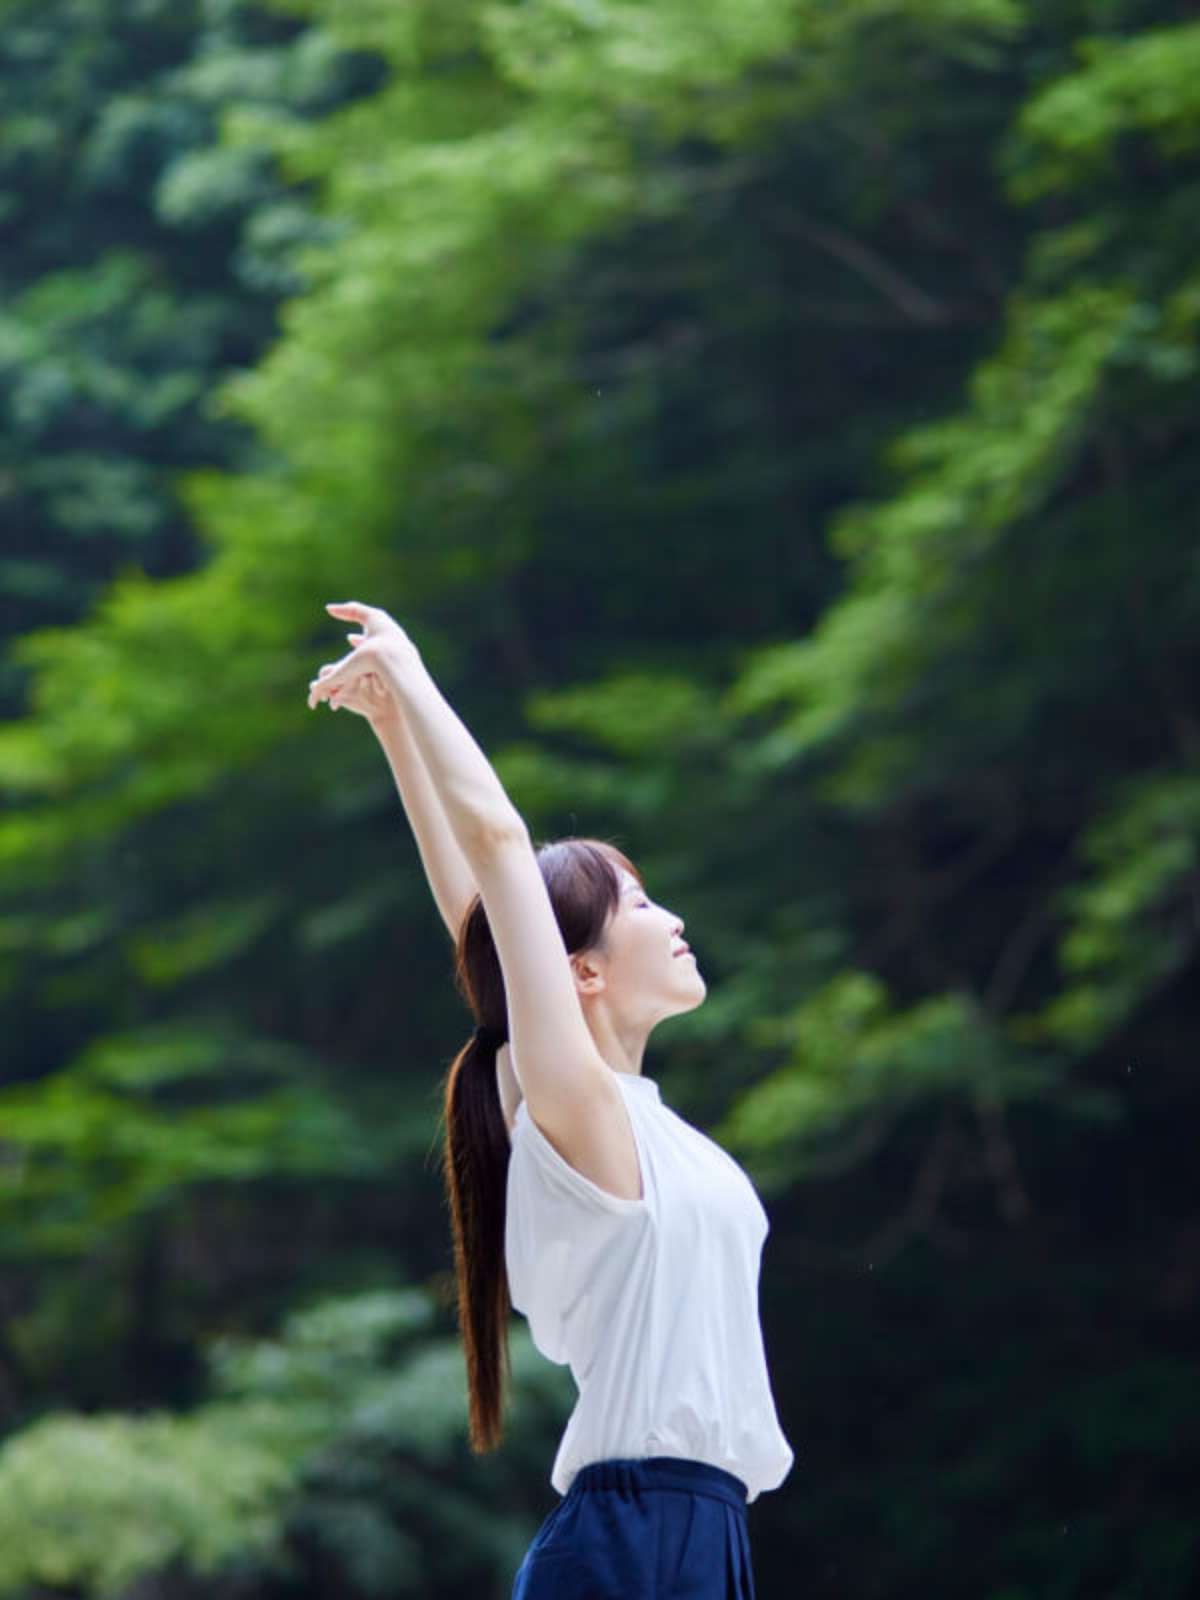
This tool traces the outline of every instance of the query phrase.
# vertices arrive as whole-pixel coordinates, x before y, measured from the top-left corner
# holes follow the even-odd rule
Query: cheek
[[[643,927],[632,929],[622,951],[622,965],[625,973],[647,975],[661,966],[664,958],[664,948],[662,940],[655,937],[653,930]]]

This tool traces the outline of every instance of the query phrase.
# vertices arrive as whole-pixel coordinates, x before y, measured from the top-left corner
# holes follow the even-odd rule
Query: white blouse
[[[658,1083],[644,1075],[618,1072],[640,1159],[644,1198],[635,1201],[612,1195],[571,1166],[536,1126],[523,1099],[516,1110],[507,1183],[506,1262],[512,1304],[527,1317],[535,1346],[552,1362],[569,1365],[579,1394],[552,1466],[551,1483],[564,1496],[578,1468],[611,1457],[673,1456],[701,1460],[735,1474],[746,1483],[749,1501],[783,1483],[795,1459],[773,1405],[760,1322],[758,1288],[761,1252],[770,1221],[748,1176],[728,1153],[662,1102]]]

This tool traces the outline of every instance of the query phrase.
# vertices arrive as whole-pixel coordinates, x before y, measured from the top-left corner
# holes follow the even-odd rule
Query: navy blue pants
[[[748,1535],[745,1485],[738,1477],[705,1462],[668,1457],[638,1459],[614,1458],[589,1464],[575,1473],[567,1493],[543,1521],[516,1574],[511,1600],[755,1600]]]

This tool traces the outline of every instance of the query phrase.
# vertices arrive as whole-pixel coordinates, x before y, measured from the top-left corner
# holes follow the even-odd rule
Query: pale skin
[[[386,611],[356,602],[328,604],[330,615],[355,624],[349,655],[323,666],[309,686],[308,705],[350,709],[367,719],[389,761],[439,913],[453,939],[476,893],[480,893],[504,972],[510,1040],[498,1053],[497,1082],[509,1132],[522,1095],[536,1124],[570,1164],[606,1191],[629,1201],[643,1198],[636,1144],[614,1072],[640,1073],[647,1039],[657,1022],[701,1005],[707,988],[682,938],[683,919],[655,903],[634,877],[622,870],[620,905],[608,924],[608,949],[566,953],[527,829],[481,749],[435,686],[408,634]]]

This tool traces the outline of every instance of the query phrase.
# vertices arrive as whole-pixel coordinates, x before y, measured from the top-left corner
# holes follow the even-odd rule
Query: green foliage
[[[181,467],[242,459],[246,437],[210,414],[207,401],[219,376],[253,357],[271,333],[274,299],[301,286],[294,254],[324,232],[301,195],[281,184],[267,149],[227,148],[218,143],[220,119],[231,104],[299,118],[326,111],[356,85],[351,63],[325,34],[266,17],[249,4],[128,7],[108,0],[55,0],[48,5],[13,2],[0,25],[0,239],[4,260],[5,309],[0,319],[0,531],[0,637],[84,614],[115,575],[141,568],[159,577],[194,565],[200,552],[179,507],[174,478]],[[18,707],[28,676],[10,667],[0,677],[0,698],[10,712]]]
[[[435,1307],[423,1291],[377,1291],[319,1303],[288,1318],[277,1340],[219,1340],[212,1348],[213,1397],[188,1414],[46,1416],[0,1447],[0,1594],[15,1595],[35,1584],[117,1596],[142,1577],[171,1570],[201,1575],[252,1569],[262,1576],[294,1575],[297,1566],[288,1531],[302,1521],[311,1536],[318,1530],[304,1496],[306,1480],[335,1474],[339,1453],[354,1450],[362,1467],[381,1448],[404,1459],[413,1485],[460,1455],[466,1412],[461,1352],[455,1340],[430,1340]],[[404,1527],[355,1497],[348,1480],[338,1496],[324,1499],[319,1530],[327,1561],[338,1560],[361,1593],[385,1593],[420,1577],[431,1533],[453,1516],[453,1507],[426,1504]],[[457,1526],[458,1562],[477,1572],[496,1549],[508,1558],[515,1538],[500,1538],[500,1518],[464,1492]],[[536,1393],[535,1353],[523,1334],[515,1349],[514,1378]]]
[[[832,533],[836,546],[854,568],[854,582],[808,638],[787,646],[772,646],[745,669],[726,700],[732,712],[752,713],[784,703],[788,714],[770,736],[770,760],[777,765],[875,718],[929,704],[929,682],[941,678],[952,701],[961,695],[961,682],[943,675],[942,666],[978,637],[981,607],[994,592],[1013,529],[1038,518],[1075,468],[1100,398],[1101,381],[1131,322],[1127,295],[1084,286],[1045,305],[1018,305],[1005,347],[973,378],[970,408],[960,417],[925,426],[899,440],[891,455],[905,487],[886,502],[845,512]],[[828,788],[838,802],[867,809],[886,803],[913,764],[927,771],[927,729],[912,721],[910,742],[853,739],[852,757]]]
[[[683,743],[702,744],[716,710],[705,688],[691,679],[668,676],[661,671],[625,674],[589,688],[530,696],[527,712],[532,726],[541,730],[569,729],[627,760],[660,758],[665,748],[678,749]]]
[[[1020,199],[1036,199],[1105,176],[1118,176],[1116,147],[1124,135],[1144,132],[1163,159],[1188,155],[1200,141],[1200,25],[1152,28],[1126,39],[1085,38],[1078,46],[1081,67],[1062,76],[1028,102],[1016,124],[1022,145],[1033,156],[1015,167],[1014,190]]]
[[[295,1049],[227,1027],[201,1031],[194,1025],[163,1023],[127,1035],[104,1035],[45,1083],[0,1089],[0,1114],[8,1159],[0,1176],[0,1201],[10,1221],[0,1242],[5,1254],[38,1258],[61,1253],[73,1256],[93,1247],[120,1224],[187,1185],[205,1181],[246,1181],[268,1173],[312,1175],[367,1170],[379,1160],[378,1149],[313,1081],[311,1062]]]
[[[203,1573],[236,1555],[257,1554],[273,1532],[283,1492],[291,1486],[297,1452],[315,1441],[305,1430],[306,1414],[295,1405],[209,1407],[198,1417],[51,1417],[8,1442],[0,1459],[3,1494],[0,1592],[12,1594],[33,1583],[61,1588],[82,1586],[99,1595],[120,1595],[138,1576],[181,1560]]]
[[[739,1150],[770,1193],[784,1273],[763,1279],[804,1491],[762,1508],[766,1567],[811,1536],[813,1593],[1185,1594],[1191,1434],[1164,1467],[1162,1422],[1186,1378],[1160,1351],[1194,1332],[1186,1200],[1195,1091],[1169,1065],[1193,1054],[1200,576],[1196,561],[1195,24],[1182,8],[892,0],[537,3],[148,7],[128,37],[90,0],[56,54],[55,15],[10,4],[0,36],[6,265],[0,393],[12,443],[0,464],[10,677],[30,709],[0,727],[0,979],[10,1051],[0,1103],[0,1248],[21,1272],[5,1373],[27,1420],[0,1460],[0,1485],[28,1498],[5,1581],[117,1588],[172,1561],[218,1575],[242,1556],[300,1590],[474,1592],[520,1559],[522,1521],[489,1464],[464,1459],[460,1351],[446,1338],[384,1370],[390,1302],[356,1298],[277,1340],[230,1347],[188,1412],[176,1348],[208,1346],[235,1306],[270,1320],[309,1287],[371,1288],[403,1257],[445,1272],[446,1222],[429,1168],[439,1066],[465,1033],[440,929],[370,736],[302,707],[316,662],[342,652],[319,602],[353,593],[393,608],[537,832],[615,836],[687,922],[711,995],[664,1040],[666,1099]],[[540,1489],[565,1393],[527,1351],[545,1413],[505,1454]],[[283,1260],[270,1184],[280,1180],[304,1247]],[[94,1450],[115,1467],[91,1502],[67,1475]],[[75,210],[43,203],[62,167],[81,173]],[[160,1507],[161,1539],[124,1511],[136,1489]]]
[[[1067,930],[1060,948],[1067,981],[1063,990],[1025,1030],[1036,1035],[1043,1033],[1085,1048],[1104,1040],[1130,1017],[1147,997],[1184,969],[1195,950],[1197,839],[1200,834],[1200,782],[1191,775],[1151,775],[1131,781],[1079,842],[1087,874],[1062,894]]]
[[[785,1189],[802,1176],[830,1176],[860,1166],[866,1153],[883,1143],[904,1113],[923,1108],[1053,1102],[1081,1118],[1111,1120],[1123,1114],[1120,1099],[1110,1092],[1071,1085],[1065,1076],[1066,1055],[1022,1046],[1020,1026],[1003,1027],[986,1015],[970,993],[937,995],[907,1009],[899,1009],[879,980],[866,973],[842,973],[788,1015],[761,1019],[748,1030],[750,1042],[785,1052],[782,1066],[745,1092],[715,1131],[715,1137],[744,1153],[763,1188]]]

